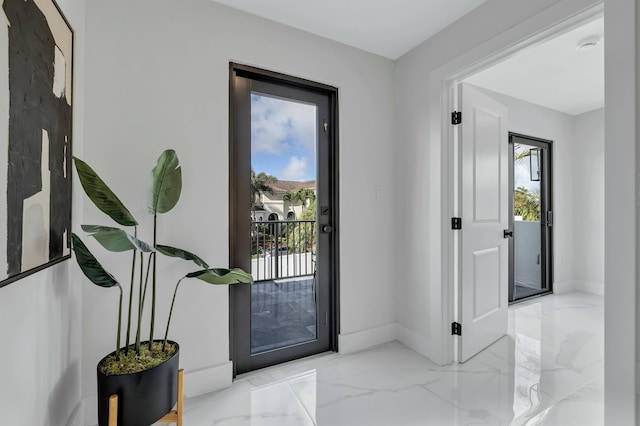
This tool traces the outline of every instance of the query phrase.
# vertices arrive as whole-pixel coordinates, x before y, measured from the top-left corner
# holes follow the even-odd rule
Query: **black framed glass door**
[[[509,301],[512,302],[552,292],[552,233],[553,219],[552,196],[552,141],[511,133],[509,137],[510,165],[510,226],[511,236],[509,244]]]
[[[327,86],[231,63],[230,120],[230,264],[252,272],[254,283],[231,286],[231,350],[235,373],[242,373],[297,358],[336,349],[337,260],[337,192],[336,89]]]

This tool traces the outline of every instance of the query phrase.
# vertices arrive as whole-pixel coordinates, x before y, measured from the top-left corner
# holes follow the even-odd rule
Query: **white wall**
[[[3,352],[2,361],[5,366],[0,373],[0,382],[4,384],[0,389],[0,406],[5,424],[26,425],[48,425],[53,424],[66,425],[77,409],[79,415],[81,348],[80,340],[81,322],[81,294],[78,284],[69,271],[71,261],[67,261],[0,289],[0,310],[3,320],[0,326],[0,335],[6,344]]]
[[[443,231],[446,227],[447,207],[451,201],[448,193],[443,192],[449,178],[447,152],[443,152],[441,146],[444,119],[441,113],[443,98],[448,94],[443,89],[444,78],[478,64],[495,54],[505,50],[548,28],[554,24],[597,3],[593,0],[547,0],[538,2],[503,0],[490,0],[398,60],[396,71],[396,126],[398,130],[397,158],[397,205],[406,206],[399,221],[406,225],[398,232],[399,245],[406,255],[399,258],[400,286],[398,290],[398,316],[400,335],[402,341],[436,362],[445,363],[453,359],[447,325],[453,318],[441,307],[450,305],[448,279],[449,267],[444,263],[451,248],[443,237]],[[565,269],[571,271],[570,265]]]
[[[639,255],[638,216],[638,165],[640,161],[638,146],[638,94],[639,82],[638,65],[640,44],[638,30],[640,15],[637,2],[633,0],[605,0],[605,139],[604,155],[605,185],[605,231],[604,235],[605,257],[605,419],[606,425],[636,425],[637,390],[636,375],[640,370],[638,366],[640,349],[636,344],[640,344],[637,334],[639,318],[637,314],[640,292],[637,292]]]
[[[1,358],[3,367],[0,371],[0,403],[1,423],[9,425],[82,425],[80,382],[82,357],[81,342],[82,313],[81,309],[82,295],[80,284],[73,270],[73,260],[69,260],[22,279],[0,289],[0,340],[4,343]],[[83,136],[84,80],[84,2],[80,0],[58,0],[58,4],[75,31],[74,110],[73,152],[82,152]],[[74,200],[73,213],[74,222],[81,215],[79,203]]]
[[[574,288],[599,294],[604,294],[604,149],[604,109],[594,110],[574,117],[574,147],[571,156],[574,171],[573,194],[573,249],[574,267],[573,272]]]
[[[184,191],[176,209],[160,220],[159,234],[163,241],[195,251],[214,265],[228,265],[228,101],[229,61],[235,61],[333,85],[339,87],[340,133],[340,207],[341,345],[356,348],[350,341],[364,335],[367,346],[394,338],[385,333],[395,322],[395,255],[393,240],[398,224],[393,206],[394,156],[394,62],[203,0],[113,0],[87,2],[87,91],[85,159],[97,169],[140,221],[149,221],[142,209],[142,196],[149,171],[162,150],[175,147],[183,166]],[[172,337],[181,343],[181,364],[187,371],[186,390],[193,393],[212,390],[229,382],[228,290],[194,282],[183,284],[175,306]],[[101,357],[112,350],[115,333],[116,293],[86,285],[84,294],[83,371],[83,393],[90,402],[95,391],[94,367]],[[161,259],[160,318],[165,318],[173,283],[185,269],[181,264]],[[88,203],[84,210],[86,222],[105,222]],[[126,267],[105,259],[104,263],[127,282]],[[210,381],[194,391],[194,383],[219,372],[224,380]],[[376,200],[376,187],[382,187],[382,199]]]

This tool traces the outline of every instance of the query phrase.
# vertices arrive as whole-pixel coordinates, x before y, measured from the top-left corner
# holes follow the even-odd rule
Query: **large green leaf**
[[[106,184],[89,165],[77,158],[73,157],[80,181],[87,195],[97,208],[106,214],[119,224],[125,226],[136,226],[138,223],[130,212]]]
[[[211,284],[224,284],[249,283],[253,282],[253,277],[239,268],[230,269],[216,268],[202,270],[193,272],[186,275],[187,278],[196,278]]]
[[[192,261],[198,265],[204,268],[209,268],[208,264],[198,256],[192,253],[185,250],[169,246],[161,245],[157,245],[156,250],[164,255],[171,257],[177,257],[188,261]]]
[[[72,233],[73,250],[76,256],[76,259],[81,269],[87,278],[96,285],[103,287],[113,287],[119,285],[115,278],[107,272],[75,233]]]
[[[167,150],[162,153],[158,159],[157,164],[152,171],[151,184],[147,194],[147,211],[152,214],[168,212],[176,205],[180,197],[182,185],[182,180],[181,169],[178,158],[174,150]]]
[[[94,238],[106,249],[113,252],[122,252],[136,249],[145,252],[152,252],[154,251],[153,247],[143,241],[136,238],[128,234],[124,231],[118,228],[96,225],[82,225],[82,229]]]

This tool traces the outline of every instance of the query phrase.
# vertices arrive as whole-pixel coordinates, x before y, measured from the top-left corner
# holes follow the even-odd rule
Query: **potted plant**
[[[91,282],[101,287],[118,289],[120,293],[115,350],[103,358],[97,365],[98,385],[98,413],[100,426],[106,425],[108,420],[108,401],[111,394],[118,394],[118,426],[146,426],[156,421],[170,411],[176,402],[177,394],[177,375],[179,356],[179,344],[168,339],[169,328],[178,287],[183,280],[193,278],[211,284],[251,283],[253,277],[240,269],[210,268],[208,264],[198,256],[186,250],[157,243],[157,215],[169,212],[178,202],[182,187],[181,166],[174,150],[166,150],[160,156],[151,173],[151,180],[146,199],[146,208],[153,218],[153,243],[147,243],[138,238],[137,229],[138,222],[115,194],[89,165],[74,156],[74,162],[82,186],[86,194],[96,207],[123,227],[133,228],[133,235],[118,227],[95,225],[82,225],[82,229],[108,251],[116,253],[130,252],[131,265],[130,282],[127,289],[105,269],[76,234],[72,234],[73,251],[81,270]],[[177,281],[162,341],[155,339],[156,295],[157,282],[156,259],[158,253],[195,263],[199,269],[185,275]],[[150,298],[150,332],[148,341],[142,341],[141,329],[145,306]],[[125,345],[121,347],[123,301],[128,291],[128,306]],[[135,321],[135,339],[131,340],[132,325]],[[138,297],[134,307],[134,292]]]

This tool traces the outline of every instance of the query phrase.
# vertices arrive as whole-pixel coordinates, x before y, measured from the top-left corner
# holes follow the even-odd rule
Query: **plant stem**
[[[139,290],[138,309],[138,319],[137,324],[136,337],[135,350],[137,355],[141,354],[140,353],[140,349],[141,327],[142,314],[143,300],[143,273],[144,267],[143,260],[143,252],[140,252],[141,261],[140,264]]]
[[[186,278],[186,276],[180,279],[177,283],[175,288],[169,313],[167,323],[165,334],[165,338],[164,338],[162,350],[165,351],[167,342],[170,323],[173,309],[179,285],[184,278]]]
[[[137,254],[137,250],[135,248],[133,251],[132,267],[131,274],[131,279],[129,291],[129,297],[128,318],[127,325],[126,346],[126,350],[128,354],[130,339],[130,334],[132,318],[132,311],[133,293],[134,287],[135,271]]]
[[[154,334],[155,315],[156,301],[156,257],[154,254],[153,261],[153,266],[152,289],[151,317],[150,327],[149,351],[152,351],[152,346]],[[154,214],[153,231],[153,246],[155,250],[157,246],[156,240],[157,232],[157,214]]]
[[[155,252],[151,253],[148,260],[146,276],[144,282],[144,288],[142,296],[142,303],[144,304],[146,300],[146,295],[149,277],[151,261],[151,256],[155,256]]]
[[[142,313],[146,297],[147,287],[148,282],[149,278],[150,268],[152,257],[155,257],[156,253],[153,252],[149,254],[147,265],[146,276],[144,280],[144,287],[142,284],[143,281],[142,278],[143,261],[141,260],[140,285],[140,298],[141,302],[140,306],[138,323],[137,344],[137,353],[139,354],[141,327]]]
[[[120,360],[120,356],[121,334],[121,327],[122,313],[123,291],[123,290],[119,283],[118,285],[117,285],[120,291],[119,302],[118,322],[117,335],[117,343],[116,350],[115,355],[116,353],[116,359]]]

